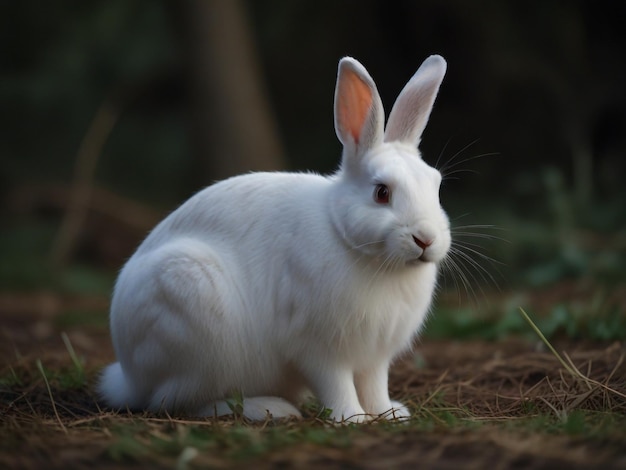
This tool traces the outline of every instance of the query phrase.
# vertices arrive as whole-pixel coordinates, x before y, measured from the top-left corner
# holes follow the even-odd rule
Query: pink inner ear
[[[343,125],[344,129],[353,136],[354,142],[358,144],[362,129],[372,104],[372,95],[370,87],[360,79],[358,75],[352,70],[346,70],[339,86],[339,92],[340,100],[339,107],[340,121]]]

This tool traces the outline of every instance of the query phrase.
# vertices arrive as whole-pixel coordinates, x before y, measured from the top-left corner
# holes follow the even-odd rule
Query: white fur
[[[438,265],[450,247],[449,223],[437,197],[442,176],[422,160],[416,147],[445,72],[445,60],[433,55],[421,66],[397,100],[385,135],[382,106],[372,78],[358,61],[346,57],[340,62],[335,99],[335,128],[344,148],[341,169],[333,176],[286,173],[255,173],[226,179],[197,193],[158,225],[124,266],[116,283],[111,306],[111,332],[118,361],[104,369],[98,389],[109,406],[206,416],[230,414],[229,398],[243,396],[243,414],[251,419],[264,420],[268,412],[275,418],[300,415],[294,404],[310,389],[336,420],[362,421],[378,416],[407,418],[408,408],[389,399],[387,383],[390,362],[409,347],[427,315],[435,287]],[[378,183],[385,184],[393,191],[389,205],[376,203],[372,195]],[[424,251],[413,237],[432,243]]]

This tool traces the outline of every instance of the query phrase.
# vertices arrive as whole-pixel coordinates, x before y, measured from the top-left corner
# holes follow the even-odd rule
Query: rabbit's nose
[[[424,250],[428,247],[433,244],[433,239],[427,238],[429,239],[423,238],[419,238],[414,235],[413,234],[413,239],[416,244],[423,250]]]

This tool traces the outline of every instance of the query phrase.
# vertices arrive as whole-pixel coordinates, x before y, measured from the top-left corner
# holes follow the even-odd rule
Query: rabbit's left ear
[[[339,63],[338,74],[335,95],[334,115],[336,135],[344,147],[344,160],[362,156],[366,152],[383,141],[384,114],[380,97],[372,78],[361,64],[353,58],[345,57]]]
[[[441,56],[433,55],[426,59],[400,93],[391,111],[385,132],[384,138],[385,142],[391,142],[398,141],[414,145],[418,144],[427,122],[440,86],[446,71],[447,66],[446,62]]]

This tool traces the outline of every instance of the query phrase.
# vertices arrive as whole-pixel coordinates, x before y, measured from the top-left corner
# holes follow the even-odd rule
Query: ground
[[[475,469],[626,468],[626,364],[626,345],[619,341],[554,340],[554,347],[581,372],[579,378],[569,373],[542,341],[511,336],[496,340],[425,339],[416,344],[414,353],[397,362],[391,371],[390,384],[393,396],[405,401],[416,413],[411,423],[377,423],[359,426],[337,426],[325,421],[313,404],[307,409],[308,417],[300,422],[252,424],[241,419],[201,420],[143,414],[117,413],[98,407],[92,386],[99,369],[114,358],[106,323],[106,299],[74,299],[46,293],[35,295],[0,295],[0,468],[224,468],[398,468]]]

